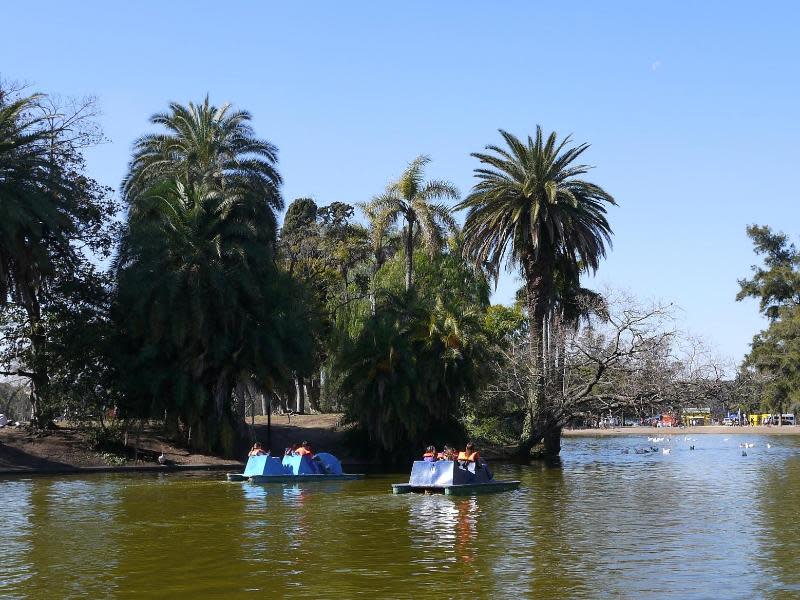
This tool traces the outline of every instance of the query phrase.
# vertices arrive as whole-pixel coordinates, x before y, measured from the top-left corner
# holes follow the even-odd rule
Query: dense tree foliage
[[[0,371],[7,376],[22,377],[28,383],[34,423],[41,428],[49,427],[57,413],[63,410],[65,397],[73,397],[82,386],[98,387],[105,362],[91,358],[81,342],[96,346],[94,323],[103,320],[109,282],[92,264],[91,259],[108,257],[116,238],[116,229],[111,219],[117,210],[109,190],[85,175],[81,149],[99,140],[91,120],[94,109],[92,99],[64,101],[42,95],[22,97],[12,91],[0,89],[0,309],[4,311],[0,323]]]
[[[255,134],[250,113],[226,105],[173,103],[150,119],[157,130],[138,138],[121,191],[124,213],[108,190],[84,174],[82,149],[103,138],[93,123],[92,101],[61,103],[44,96],[0,92],[0,375],[0,409],[17,411],[30,402],[38,428],[62,415],[104,429],[108,417],[140,430],[145,421],[162,422],[166,431],[190,447],[234,456],[246,440],[245,411],[340,411],[364,453],[394,461],[408,459],[429,443],[459,443],[469,436],[506,447],[527,458],[538,443],[551,455],[559,452],[561,428],[570,423],[592,421],[612,410],[644,415],[657,410],[679,410],[689,398],[746,406],[757,393],[770,405],[783,406],[798,396],[798,254],[785,238],[761,227],[749,231],[767,266],[742,283],[741,296],[758,296],[771,326],[756,337],[750,357],[735,382],[724,382],[723,371],[706,350],[678,335],[664,306],[647,306],[584,288],[580,276],[597,269],[612,239],[605,211],[615,200],[600,187],[581,178],[589,168],[577,162],[589,146],[538,131],[524,141],[502,130],[504,144],[473,155],[480,161],[471,193],[453,208],[459,193],[450,182],[425,177],[431,160],[422,154],[372,200],[322,202],[305,196],[292,202],[278,227],[283,202],[276,147]],[[524,285],[514,306],[490,305],[490,291],[503,265],[522,275]],[[456,208],[468,210],[463,230],[458,227]]]
[[[762,407],[771,411],[782,413],[790,408],[800,406],[800,253],[785,234],[773,232],[769,227],[753,225],[747,228],[747,233],[753,242],[756,254],[763,257],[764,266],[752,266],[752,278],[739,280],[740,288],[737,300],[750,297],[758,299],[760,312],[770,321],[768,327],[754,337],[750,354],[746,357],[743,370],[754,370],[762,377],[759,391]]]
[[[274,146],[253,136],[247,112],[212,106],[207,98],[202,105],[171,105],[169,113],[155,115],[150,121],[165,127],[169,133],[140,137],[123,187],[128,205],[128,216],[115,265],[118,286],[117,321],[129,352],[124,376],[125,408],[143,417],[165,411],[168,419],[182,428],[193,447],[233,454],[240,439],[244,404],[248,393],[269,394],[293,372],[310,370],[311,343],[307,322],[292,300],[295,283],[275,269],[276,210],[282,207]]]

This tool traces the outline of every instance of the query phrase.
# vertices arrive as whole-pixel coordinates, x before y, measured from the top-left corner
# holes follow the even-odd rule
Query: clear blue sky
[[[744,230],[748,223],[769,224],[796,237],[800,230],[797,188],[792,182],[800,164],[798,108],[800,104],[800,3],[707,2],[281,2],[36,2],[6,3],[0,49],[2,77],[30,81],[37,90],[68,95],[97,94],[104,112],[102,122],[111,143],[89,152],[89,170],[96,179],[117,188],[125,170],[132,141],[148,129],[147,117],[171,101],[200,100],[208,91],[215,102],[230,101],[253,112],[257,133],[278,145],[286,200],[310,194],[320,203],[366,201],[418,153],[432,155],[431,176],[453,180],[464,194],[472,185],[473,152],[498,140],[497,127],[525,136],[538,124],[592,144],[586,160],[597,167],[590,177],[613,194],[621,205],[609,214],[615,233],[614,249],[591,285],[622,287],[642,297],[676,302],[686,327],[738,361],[762,323],[755,302],[736,303],[737,280],[756,262]],[[507,276],[495,293],[495,301],[510,301],[517,284]]]

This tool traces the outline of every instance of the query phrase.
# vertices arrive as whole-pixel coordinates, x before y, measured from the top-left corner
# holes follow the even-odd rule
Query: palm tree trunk
[[[406,226],[405,245],[405,258],[406,276],[405,281],[406,287],[406,291],[410,290],[413,283],[413,220],[409,219]]]
[[[519,453],[524,458],[529,458],[532,447],[544,439],[545,443],[545,455],[554,451],[557,455],[560,450],[560,427],[556,427],[547,403],[546,392],[546,373],[548,360],[545,354],[545,325],[552,285],[552,270],[543,265],[541,260],[537,262],[530,257],[524,262],[530,330],[529,349],[534,377],[532,387],[529,391],[522,432],[519,442]]]
[[[29,289],[22,294],[23,302],[30,326],[31,371],[30,386],[30,397],[32,420],[36,428],[45,429],[52,426],[54,417],[52,407],[48,406],[47,397],[47,390],[49,382],[49,378],[45,356],[45,345],[46,340],[41,321],[41,309],[38,299],[34,290]]]
[[[306,394],[310,410],[314,412],[320,412],[321,385],[321,381],[318,374],[316,376],[312,375],[309,379],[306,388]]]
[[[297,375],[296,380],[296,414],[304,414],[305,408],[305,390],[303,377]]]

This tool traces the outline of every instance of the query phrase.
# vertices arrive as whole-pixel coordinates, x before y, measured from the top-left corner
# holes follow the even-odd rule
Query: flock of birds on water
[[[648,437],[648,442],[651,442],[651,445],[644,447],[637,447],[632,450],[636,454],[641,454],[658,453],[659,449],[663,455],[667,455],[671,454],[672,448],[668,447],[660,447],[655,445],[663,442],[670,443],[672,438],[670,437]],[[741,442],[738,447],[742,449],[741,456],[747,457],[747,449],[755,448],[755,443],[749,442]],[[686,436],[683,439],[683,441],[693,442],[697,439]],[[630,454],[630,448],[624,448],[621,454]],[[692,442],[688,449],[691,451],[695,451],[695,446]],[[772,444],[768,443],[764,446],[768,449],[772,448]],[[728,442],[730,438],[724,438],[723,441]]]

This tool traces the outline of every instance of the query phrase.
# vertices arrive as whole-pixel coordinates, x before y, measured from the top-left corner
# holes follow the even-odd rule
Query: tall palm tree
[[[374,210],[384,218],[387,226],[394,226],[401,217],[405,223],[403,234],[406,268],[406,290],[410,289],[413,283],[413,249],[416,232],[415,227],[419,228],[423,243],[431,253],[437,252],[445,241],[447,231],[456,230],[456,224],[449,207],[435,201],[441,199],[457,200],[459,196],[457,188],[451,182],[435,180],[424,181],[424,168],[430,161],[429,157],[422,155],[412,161],[398,179],[388,185],[384,193],[373,199]]]
[[[372,256],[372,262],[370,272],[370,295],[371,313],[375,315],[377,306],[375,281],[377,273],[386,262],[396,251],[399,239],[394,228],[388,225],[386,216],[374,203],[359,203],[358,206],[368,220],[368,242]]]
[[[129,206],[128,219],[116,264],[123,324],[131,330],[133,375],[130,385],[139,402],[165,401],[188,422],[194,424],[192,441],[201,447],[233,452],[225,427],[241,427],[233,412],[235,390],[253,386],[253,382],[281,382],[292,370],[306,372],[310,347],[308,331],[284,301],[292,286],[273,267],[271,258],[277,236],[276,212],[284,207],[279,190],[281,179],[276,169],[277,150],[271,143],[255,138],[248,113],[225,105],[217,109],[207,98],[200,105],[171,103],[169,112],[153,115],[151,123],[165,127],[166,132],[142,136],[137,142],[122,189]],[[144,381],[137,375],[144,371],[152,374]],[[281,331],[297,330],[291,338]]]
[[[164,406],[152,406],[151,412],[170,408],[194,428],[193,441],[196,446],[230,452],[221,429],[231,416],[231,397],[236,388],[256,382],[281,381],[289,376],[290,366],[299,367],[296,356],[307,354],[309,341],[308,331],[296,323],[298,316],[288,308],[285,283],[271,267],[271,233],[263,225],[270,209],[264,204],[252,205],[248,198],[201,184],[190,186],[176,180],[165,180],[133,198],[126,227],[115,262],[122,325],[135,342],[131,389],[140,402],[165,402]]]
[[[24,374],[30,378],[34,418],[38,426],[45,427],[51,419],[42,410],[45,391],[49,380],[44,351],[45,337],[42,322],[41,294],[54,275],[54,261],[59,260],[68,265],[73,263],[75,251],[70,242],[80,208],[74,181],[67,176],[52,151],[55,133],[48,128],[46,119],[32,115],[40,94],[9,101],[0,93],[0,307],[4,307],[11,298],[25,310],[28,321],[31,359]]]
[[[520,445],[521,452],[529,452],[541,432],[535,429],[536,421],[551,420],[545,401],[545,373],[542,327],[555,298],[555,275],[558,268],[573,280],[581,270],[595,271],[611,243],[612,232],[606,217],[606,205],[615,203],[613,197],[600,187],[580,178],[591,168],[575,161],[589,148],[588,144],[571,145],[570,135],[559,142],[555,131],[545,138],[541,128],[537,126],[536,135],[524,141],[505,131],[499,130],[506,147],[489,145],[486,153],[472,153],[483,165],[475,169],[476,183],[471,192],[455,209],[469,209],[463,230],[464,254],[496,275],[504,262],[509,269],[521,268],[526,287],[530,327],[532,360],[536,368],[536,381],[528,402]]]
[[[26,298],[36,295],[45,275],[51,268],[51,250],[69,253],[69,241],[65,233],[73,228],[69,192],[70,184],[62,175],[57,165],[51,160],[48,152],[50,132],[41,126],[43,119],[26,117],[26,113],[32,109],[40,96],[32,95],[0,106],[0,307],[7,302],[10,294],[24,305]]]
[[[152,115],[150,122],[164,127],[167,132],[144,135],[135,142],[133,156],[122,187],[124,196],[129,200],[163,178],[176,178],[190,186],[200,185],[230,191],[239,196],[248,196],[270,207],[272,215],[268,224],[274,240],[277,233],[277,220],[275,214],[283,209],[283,201],[280,192],[281,178],[276,168],[277,148],[268,141],[256,138],[250,123],[252,117],[248,111],[234,110],[228,102],[220,107],[212,106],[207,95],[202,104],[190,103],[186,106],[172,102],[168,112]]]

